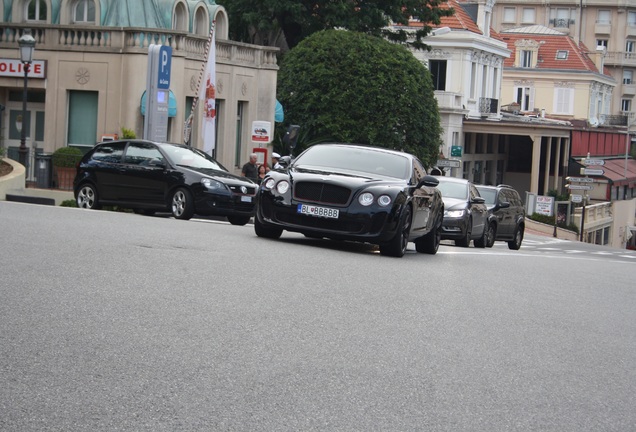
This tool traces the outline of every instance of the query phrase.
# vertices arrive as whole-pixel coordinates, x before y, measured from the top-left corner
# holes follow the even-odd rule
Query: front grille
[[[326,183],[312,182],[299,182],[295,184],[294,191],[294,198],[304,201],[335,205],[346,205],[349,201],[351,193],[351,190],[347,188]]]
[[[241,186],[231,185],[229,186],[232,192],[236,194],[243,194],[241,190]],[[246,195],[255,195],[256,191],[256,186],[252,187],[247,187],[247,191]]]

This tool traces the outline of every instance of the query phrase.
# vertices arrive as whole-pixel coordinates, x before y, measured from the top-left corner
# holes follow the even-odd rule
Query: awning
[[[636,160],[632,159],[618,158],[607,159],[601,158],[593,158],[596,159],[604,159],[604,165],[597,167],[604,170],[603,178],[604,176],[613,182],[615,186],[632,185],[636,183]],[[590,168],[597,168],[596,166]]]
[[[284,112],[283,107],[278,100],[276,100],[275,111],[275,122],[279,122],[279,123],[284,121]]]
[[[177,103],[176,98],[172,90],[169,90],[169,94],[168,115],[170,117],[176,117],[177,111]],[[141,97],[140,105],[141,115],[145,117],[146,109],[146,91],[144,91]]]

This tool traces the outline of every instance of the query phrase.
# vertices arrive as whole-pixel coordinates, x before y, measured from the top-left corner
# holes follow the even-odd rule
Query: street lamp
[[[24,75],[23,105],[22,110],[22,118],[21,137],[19,151],[19,161],[23,166],[27,167],[27,158],[28,150],[26,146],[26,131],[27,91],[28,75],[33,58],[33,54],[36,42],[29,29],[25,29],[18,41],[20,53],[20,59],[23,65]]]

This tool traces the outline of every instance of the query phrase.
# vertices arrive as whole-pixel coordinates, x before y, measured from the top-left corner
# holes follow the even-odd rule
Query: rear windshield
[[[496,190],[492,189],[484,189],[478,188],[478,190],[480,194],[480,196],[484,198],[487,205],[494,205],[496,201]]]
[[[438,185],[437,188],[442,194],[443,197],[447,197],[451,198],[464,200],[468,199],[468,187],[467,183],[462,183],[446,181],[441,180]]]

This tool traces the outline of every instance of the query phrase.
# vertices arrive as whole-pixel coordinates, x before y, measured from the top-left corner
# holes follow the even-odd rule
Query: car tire
[[[524,227],[525,226],[521,225],[515,229],[514,238],[513,240],[508,242],[508,245],[509,249],[514,250],[519,250],[521,246],[524,235]]]
[[[80,186],[78,192],[76,201],[78,208],[91,209],[99,209],[100,207],[98,199],[98,194],[96,189],[94,185],[90,183],[85,183]]]
[[[274,228],[270,228],[266,226],[260,222],[256,215],[254,218],[254,226],[255,232],[258,237],[273,239],[278,239],[282,234],[283,229]]]
[[[495,224],[493,224],[492,234],[490,239],[488,243],[486,245],[487,248],[492,248],[494,245],[496,240],[497,232],[497,225]]]
[[[381,255],[397,257],[402,257],[405,253],[407,248],[410,232],[412,220],[412,212],[410,206],[406,205],[403,210],[400,219],[397,232],[392,240],[385,244],[380,245],[380,251]]]
[[[474,241],[475,247],[480,248],[492,247],[492,243],[494,243],[494,232],[495,228],[493,223],[488,223],[484,229],[482,236]]]
[[[174,191],[171,200],[170,205],[172,216],[177,219],[186,220],[191,219],[194,214],[194,204],[193,200],[192,195],[189,190],[183,188],[179,188]]]
[[[234,225],[243,226],[247,224],[250,220],[252,216],[227,216],[227,218],[230,224]]]
[[[472,232],[472,218],[470,218],[466,230],[465,236],[463,238],[455,240],[455,245],[462,247],[469,247],[469,245],[471,240]]]
[[[434,229],[426,235],[416,240],[415,244],[417,252],[421,253],[425,253],[433,255],[437,253],[441,242],[442,226],[442,219],[440,218]]]

